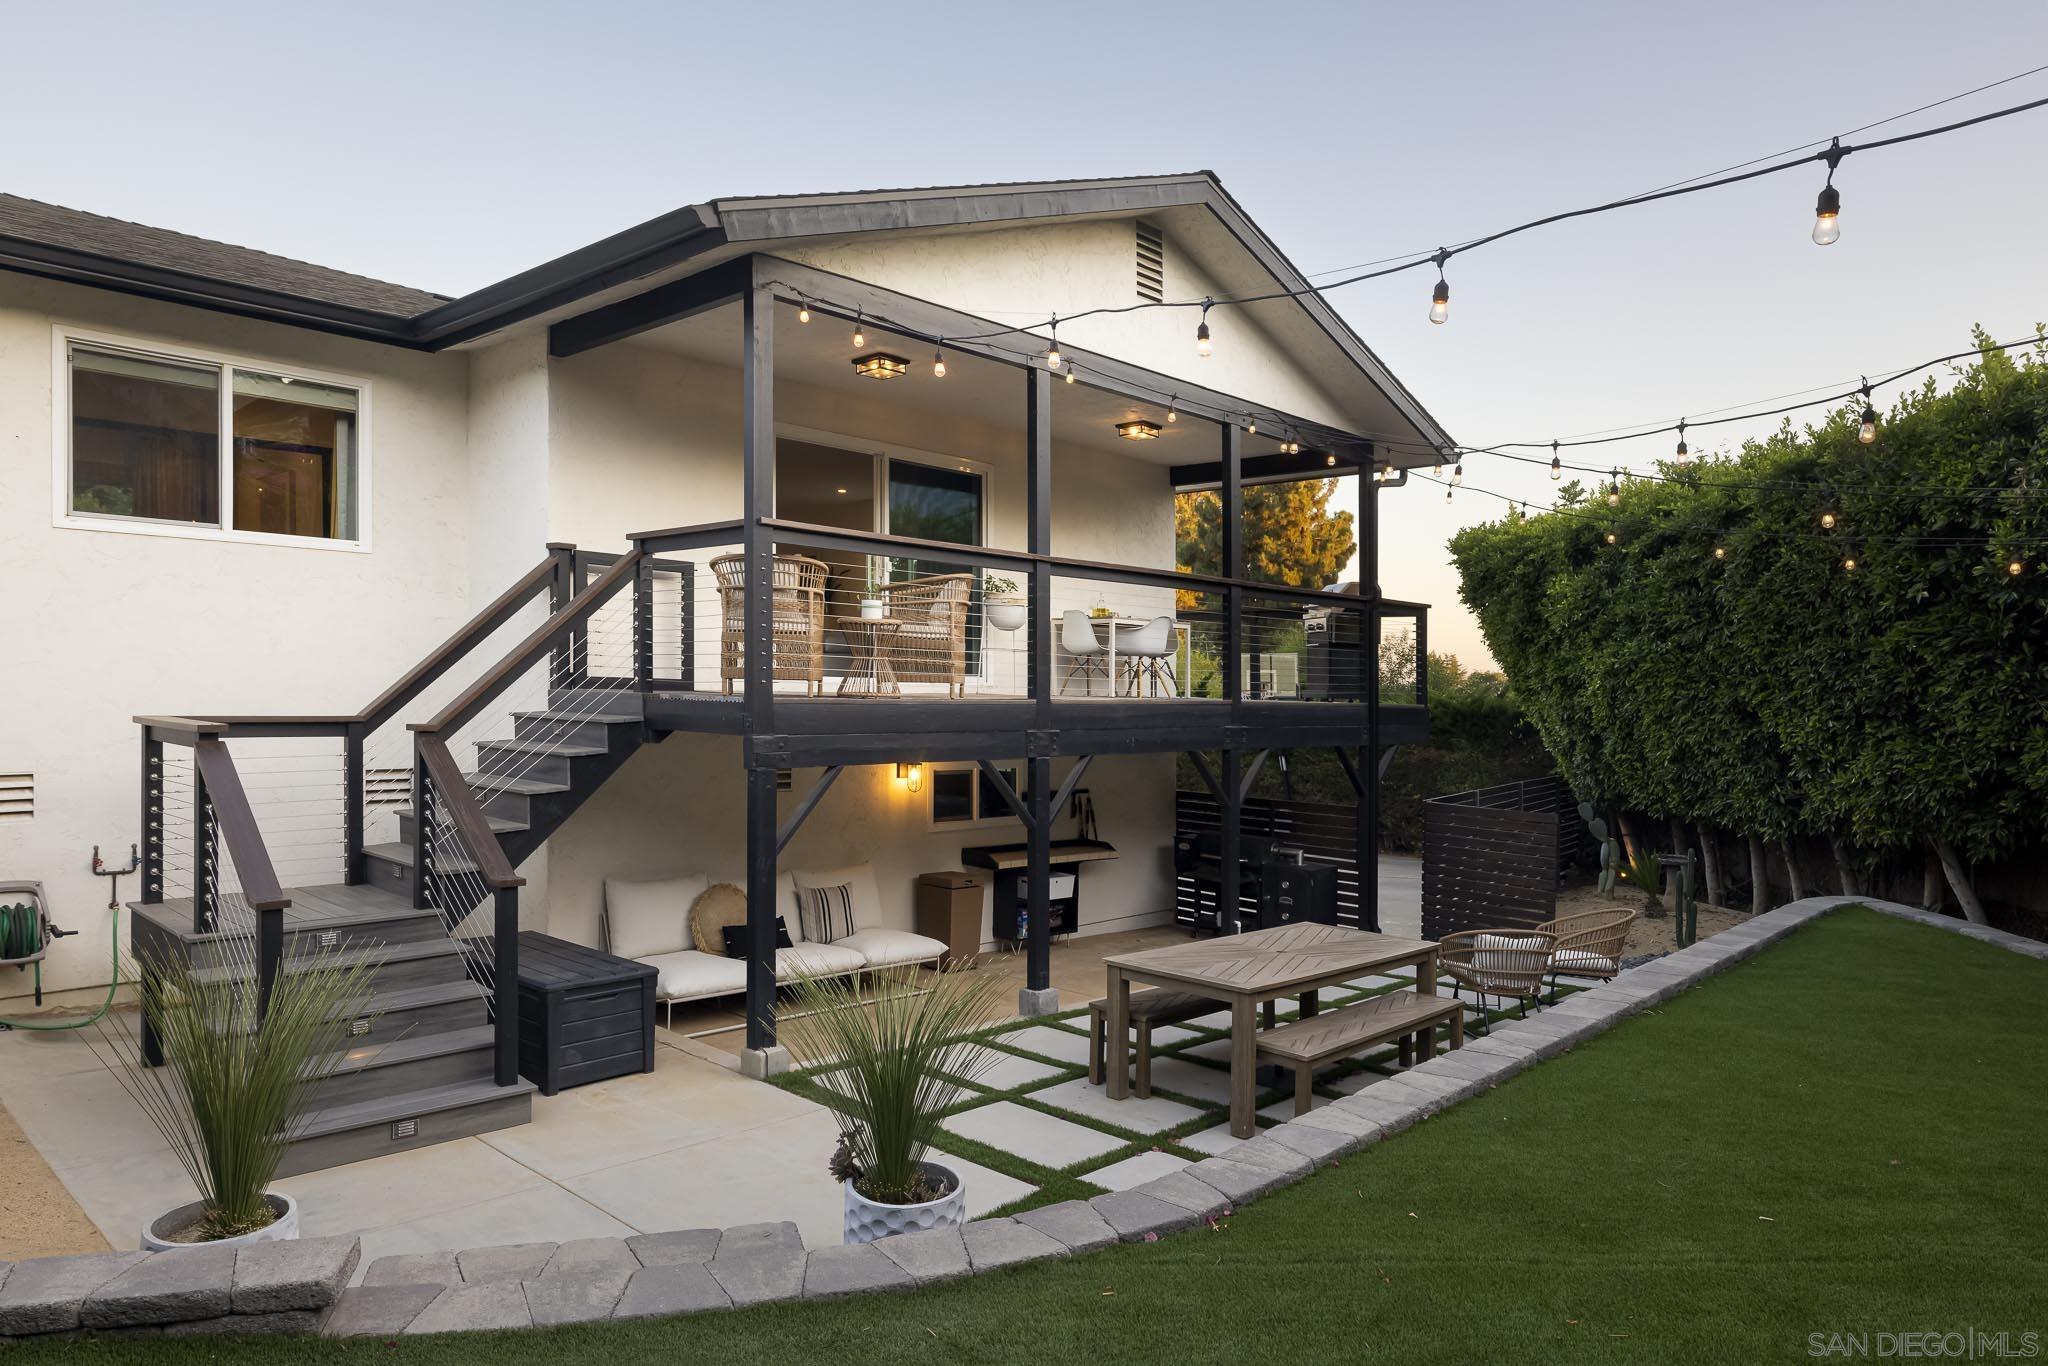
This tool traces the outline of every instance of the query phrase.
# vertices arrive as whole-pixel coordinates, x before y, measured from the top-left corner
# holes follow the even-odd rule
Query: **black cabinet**
[[[523,931],[518,941],[519,1071],[547,1096],[570,1087],[628,1074],[654,1071],[654,1006],[657,975],[654,967],[532,931]]]
[[[1337,863],[1316,859],[1296,860],[1295,853],[1270,837],[1248,836],[1240,837],[1239,882],[1239,928],[1252,930],[1299,922],[1337,923]],[[1215,831],[1176,838],[1174,853],[1175,869],[1182,882],[1176,921],[1197,931],[1218,932],[1225,924],[1220,901],[1221,876],[1220,837]]]
[[[1302,922],[1335,924],[1337,919],[1337,864],[1318,861],[1299,863],[1267,863],[1259,870],[1260,928]]]

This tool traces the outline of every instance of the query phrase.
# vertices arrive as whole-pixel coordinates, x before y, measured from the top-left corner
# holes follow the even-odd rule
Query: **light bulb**
[[[1257,425],[1255,420],[1248,420],[1247,429],[1247,435],[1255,435],[1257,431]]]
[[[1561,479],[1562,468],[1560,459],[1554,456],[1550,466],[1550,477],[1552,481],[1557,481]]]
[[[1446,488],[1444,500],[1447,505],[1451,503],[1453,499],[1453,489]]]
[[[1440,278],[1433,291],[1432,302],[1429,312],[1429,320],[1434,324],[1442,324],[1447,321],[1449,292],[1447,282]]]
[[[867,342],[861,320],[857,317],[855,326],[852,336],[852,345],[857,349],[865,347]]]
[[[1819,194],[1816,207],[1816,217],[1812,233],[1812,240],[1815,245],[1824,246],[1832,244],[1839,239],[1840,194],[1836,188],[1828,183]]]
[[[1613,507],[1618,507],[1620,500],[1618,481],[1610,484],[1606,499],[1608,506]]]
[[[1725,560],[1726,556],[1726,547],[1718,544],[1712,550],[1713,557],[1717,560]]]
[[[1463,480],[1462,463],[1458,463],[1454,468],[1452,478],[1452,485],[1461,485]]]
[[[1326,454],[1325,461],[1327,467],[1335,467],[1338,463],[1335,453]]]
[[[1055,337],[1045,353],[1044,358],[1047,369],[1056,372],[1061,368],[1063,358]]]
[[[1076,383],[1077,373],[1077,367],[1070,364],[1066,367],[1065,382],[1070,385]]]
[[[1169,408],[1166,417],[1166,423],[1172,424],[1177,422],[1177,400],[1170,400]]]
[[[1617,538],[1616,533],[1610,531],[1605,534],[1605,543],[1610,546],[1617,543]]]
[[[2006,568],[2008,575],[2017,577],[2024,572],[2024,562],[2018,559],[2013,559],[2007,564]]]
[[[1823,529],[1832,530],[1836,525],[1837,519],[1835,514],[1832,510],[1821,513],[1819,523]]]
[[[1689,462],[1689,449],[1687,443],[1681,438],[1675,447],[1675,461],[1681,465]]]
[[[1196,349],[1199,357],[1207,358],[1212,354],[1211,337],[1209,326],[1206,320],[1208,311],[1211,306],[1210,302],[1205,301],[1202,306],[1202,312],[1196,336]]]
[[[1866,405],[1861,416],[1858,437],[1859,442],[1866,445],[1874,443],[1877,437],[1877,415],[1873,407]]]
[[[935,351],[932,372],[934,378],[943,379],[947,373],[947,367],[941,351]]]
[[[1441,477],[1443,473],[1443,468],[1439,457],[1433,464],[1432,473],[1433,477]]]
[[[1842,563],[1844,571],[1853,572],[1857,569],[1857,561],[1852,557],[1843,559]]]
[[[806,303],[800,305],[797,316],[800,323],[807,324],[811,321],[811,314]]]

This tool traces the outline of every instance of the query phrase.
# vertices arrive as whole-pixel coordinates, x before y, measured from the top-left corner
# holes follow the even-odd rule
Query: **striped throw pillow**
[[[854,931],[851,888],[848,884],[801,888],[800,918],[805,940],[816,943],[830,943],[851,935]]]

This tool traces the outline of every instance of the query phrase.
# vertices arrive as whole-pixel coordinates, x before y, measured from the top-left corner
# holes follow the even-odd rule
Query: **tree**
[[[1334,584],[1356,551],[1353,515],[1347,511],[1332,512],[1328,505],[1337,488],[1336,480],[1308,480],[1244,488],[1241,536],[1245,578],[1263,582],[1318,589]],[[1191,573],[1220,575],[1222,571],[1222,503],[1214,491],[1180,494],[1176,500],[1176,548],[1179,567]]]
[[[1611,511],[1600,498],[1528,520],[1469,528],[1452,540],[1462,590],[1528,714],[1581,796],[1597,804],[1745,834],[1757,867],[1762,840],[1826,835],[1848,885],[1865,850],[1934,848],[1971,918],[1983,916],[1965,867],[2048,835],[2048,509],[2048,342],[2026,357],[1987,350],[1942,393],[1931,380],[1896,403],[1872,445],[1857,439],[1859,403],[1808,429],[1785,428],[1724,461],[1661,468],[1662,481],[1628,481]]]

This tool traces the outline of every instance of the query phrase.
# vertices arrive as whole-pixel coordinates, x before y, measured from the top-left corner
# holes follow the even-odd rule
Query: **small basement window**
[[[94,341],[65,339],[67,447],[65,523],[121,527],[125,529],[210,530],[240,538],[360,542],[362,387],[219,359],[157,353]]]
[[[925,783],[930,805],[929,818],[932,828],[977,826],[1018,819],[997,788],[976,765],[930,765]],[[998,764],[997,770],[1022,801],[1027,799],[1020,766],[1013,764]]]

